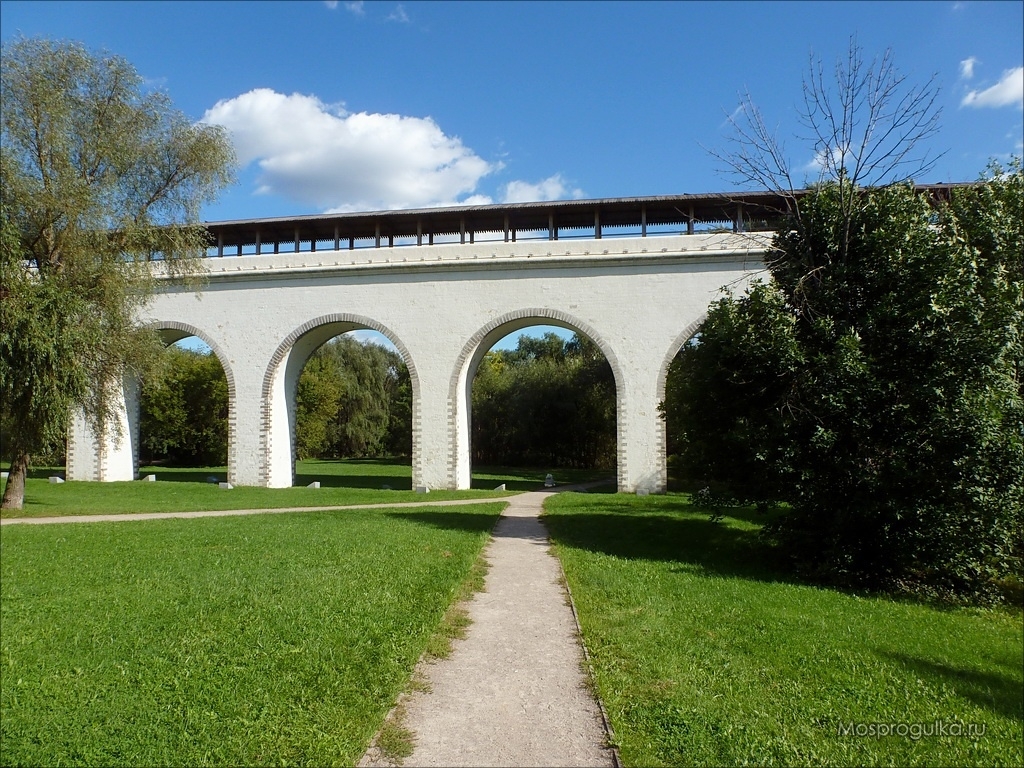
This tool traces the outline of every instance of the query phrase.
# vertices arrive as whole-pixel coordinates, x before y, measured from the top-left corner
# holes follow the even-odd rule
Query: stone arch
[[[706,312],[688,325],[673,341],[663,359],[658,373],[656,395],[657,402],[661,404],[665,401],[667,377],[670,366],[682,348],[696,333],[707,316]],[[660,487],[663,491],[667,486],[668,477],[667,468],[667,425],[665,420],[662,416],[659,420],[659,427],[657,433],[657,452],[660,459]]]
[[[279,344],[271,358],[264,374],[260,400],[260,443],[261,459],[259,473],[259,484],[264,487],[284,487],[280,475],[283,471],[285,448],[274,442],[275,432],[281,432],[287,419],[287,449],[291,470],[291,484],[294,480],[294,397],[289,395],[288,388],[297,384],[298,377],[312,353],[331,338],[349,331],[368,329],[382,334],[395,346],[409,370],[413,402],[412,427],[412,465],[414,481],[421,473],[421,452],[419,447],[421,427],[420,379],[412,357],[404,343],[390,328],[368,317],[349,313],[333,313],[308,320],[294,330]],[[291,357],[298,344],[302,344],[298,357]],[[289,409],[283,414],[276,410],[282,407]]]
[[[697,332],[707,316],[706,311],[696,320],[691,323],[678,335],[670,346],[662,362],[658,376],[657,390],[658,402],[664,401],[668,370],[671,364],[682,348]]]
[[[565,312],[547,308],[526,308],[507,313],[488,322],[473,335],[460,352],[450,381],[447,408],[450,440],[447,484],[450,489],[468,488],[470,468],[471,386],[473,377],[485,353],[502,337],[517,330],[535,325],[539,319],[549,324],[580,332],[589,337],[599,348],[612,369],[616,391],[616,447],[617,481],[620,487],[625,481],[625,437],[624,378],[620,364],[610,345],[592,326]]]
[[[223,349],[203,331],[197,327],[190,324],[178,321],[151,321],[146,323],[144,327],[158,332],[163,342],[168,346],[180,340],[191,336],[195,336],[205,343],[217,357],[225,373],[229,394],[229,398],[233,399],[235,391],[235,378],[229,359]]]
[[[220,363],[226,378],[228,394],[227,481],[235,483],[237,447],[237,402],[235,376],[227,354],[206,332],[191,324],[179,321],[154,320],[145,323],[143,327],[157,332],[166,347],[190,336],[196,336],[209,347]],[[136,468],[138,465],[138,439],[135,443],[136,458]]]

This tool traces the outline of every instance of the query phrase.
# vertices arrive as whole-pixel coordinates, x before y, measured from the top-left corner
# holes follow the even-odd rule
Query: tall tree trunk
[[[2,500],[0,504],[0,509],[14,509],[19,510],[23,508],[25,484],[29,459],[29,454],[19,452],[12,462]]]

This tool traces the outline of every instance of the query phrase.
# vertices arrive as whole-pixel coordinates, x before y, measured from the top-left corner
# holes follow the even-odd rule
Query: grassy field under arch
[[[1,518],[112,513],[126,513],[334,506],[357,504],[400,503],[476,498],[500,498],[516,492],[542,488],[547,472],[553,472],[557,483],[564,484],[604,478],[608,472],[585,470],[552,470],[541,468],[480,467],[474,470],[471,490],[459,491],[433,490],[426,496],[413,492],[411,467],[407,460],[397,459],[300,460],[296,466],[296,484],[293,488],[271,489],[250,487],[220,488],[216,482],[226,480],[226,467],[177,468],[173,467],[141,467],[140,477],[155,473],[156,483],[142,480],[112,483],[86,482],[49,483],[48,476],[64,474],[63,467],[42,467],[31,470],[26,486],[25,504],[23,510],[2,510]],[[315,481],[322,483],[319,489],[305,487]],[[506,491],[493,490],[504,483]]]

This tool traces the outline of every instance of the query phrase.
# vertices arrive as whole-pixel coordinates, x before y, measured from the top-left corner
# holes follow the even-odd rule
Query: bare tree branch
[[[794,167],[776,130],[770,130],[749,92],[741,93],[738,109],[725,117],[732,131],[726,151],[707,150],[722,164],[722,174],[743,186],[771,190],[788,199],[798,228],[803,227],[795,193],[797,188],[841,181],[839,195],[845,223],[840,255],[844,257],[849,239],[849,223],[859,194],[858,189],[906,182],[931,170],[940,156],[930,156],[924,142],[938,132],[941,113],[937,100],[938,92],[934,76],[921,86],[913,86],[896,68],[889,50],[867,63],[855,36],[829,75],[821,59],[812,53],[802,85],[803,103],[797,117],[806,134],[797,137],[811,148],[816,177],[796,184]]]

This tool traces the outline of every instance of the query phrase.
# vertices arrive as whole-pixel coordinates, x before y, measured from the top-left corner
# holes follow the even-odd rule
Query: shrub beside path
[[[580,641],[558,562],[550,551],[546,529],[539,519],[546,491],[513,496],[494,530],[492,540],[485,553],[489,567],[484,591],[477,593],[467,606],[471,621],[465,640],[457,641],[450,658],[420,663],[416,675],[426,680],[427,690],[406,694],[396,711],[405,711],[402,725],[414,734],[414,751],[400,763],[409,766],[613,766],[616,762],[606,737],[601,711],[587,684]],[[373,745],[359,764],[367,768],[394,765]]]

